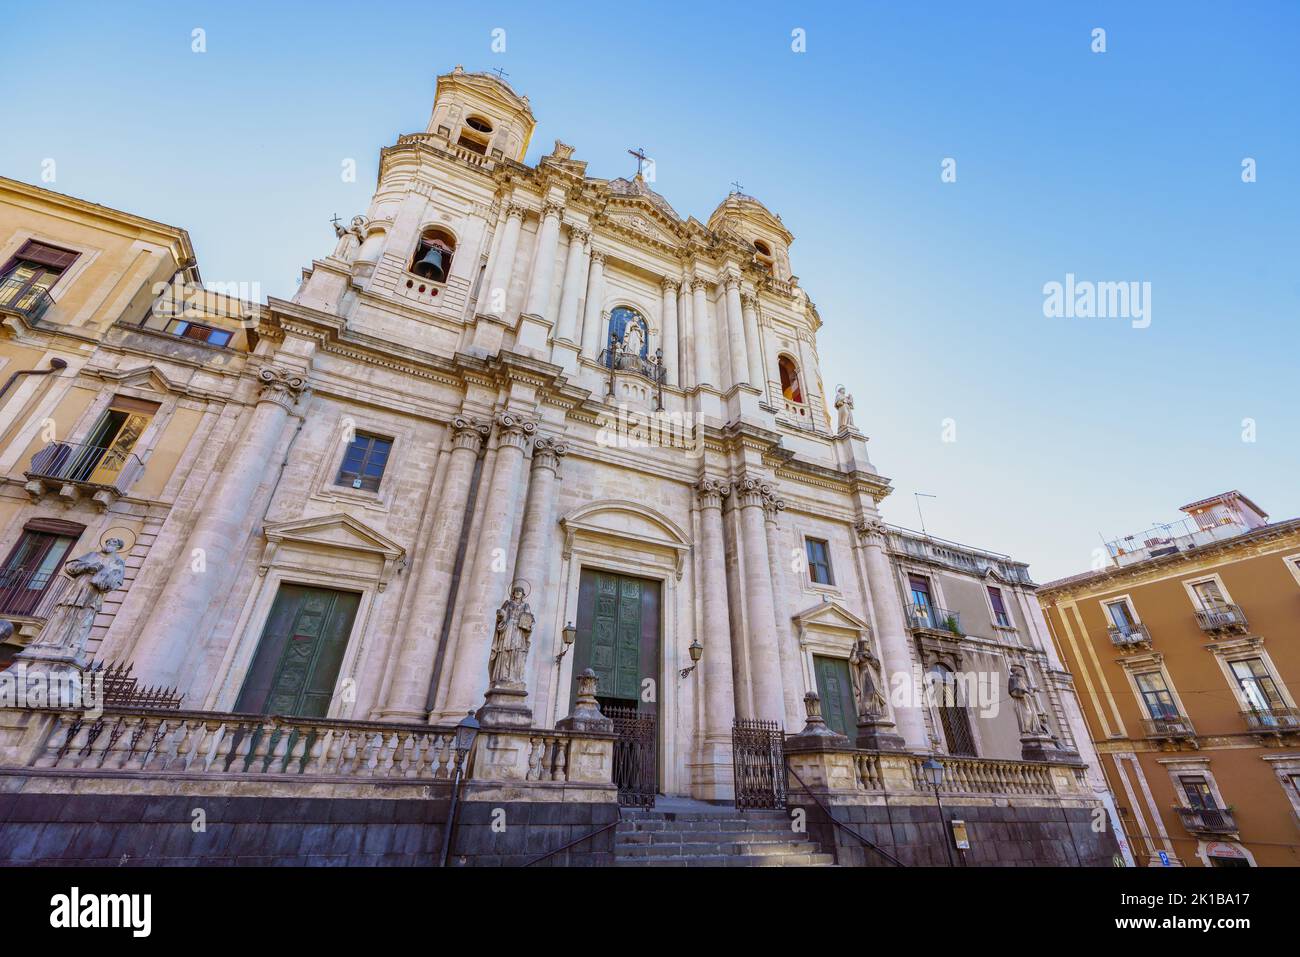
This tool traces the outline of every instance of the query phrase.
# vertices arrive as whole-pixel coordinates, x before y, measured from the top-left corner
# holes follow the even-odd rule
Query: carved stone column
[[[495,463],[482,514],[473,568],[467,582],[454,660],[447,684],[447,690],[439,709],[439,720],[462,717],[477,706],[488,683],[488,659],[493,633],[489,610],[506,598],[510,584],[504,562],[510,546],[516,505],[523,496],[522,476],[525,446],[536,431],[536,424],[514,412],[502,411],[495,418],[498,445]]]
[[[743,315],[741,303],[739,278],[729,274],[725,280],[725,290],[727,321],[727,334],[730,353],[731,385],[748,384],[750,380]]]
[[[203,508],[170,577],[141,628],[133,653],[136,673],[147,684],[181,688],[196,708],[208,686],[196,684],[211,680],[212,668],[225,649],[211,647],[212,628],[203,624],[213,600],[226,592],[242,546],[258,513],[249,510],[280,442],[290,413],[307,387],[306,379],[297,373],[269,365],[258,372],[259,390],[254,411],[246,428],[234,440],[235,446],[213,493],[205,497]]]
[[[761,330],[759,321],[756,296],[748,293],[742,296],[742,306],[746,336],[746,344],[748,353],[749,383],[753,386],[765,390],[767,379],[763,368],[761,341]]]
[[[392,720],[424,721],[428,714],[428,701],[435,658],[448,603],[458,546],[463,529],[475,462],[491,427],[469,416],[458,416],[451,425],[453,445],[445,475],[434,522],[419,565],[415,570],[414,597],[405,614],[405,626],[397,655],[387,703],[380,716]]]
[[[707,282],[699,277],[691,281],[692,298],[692,328],[695,341],[696,370],[696,383],[702,385],[706,384],[716,387],[719,381],[713,350],[714,334],[708,319]]]
[[[678,314],[677,305],[678,283],[671,279],[666,278],[661,281],[662,299],[662,345],[665,368],[665,385],[678,385],[681,381],[680,374]]]
[[[769,568],[772,585],[773,603],[781,668],[787,729],[796,727],[805,709],[801,695],[804,683],[800,648],[791,628],[791,613],[785,596],[795,588],[788,582],[787,562],[779,541],[779,518],[786,505],[774,492],[765,496],[763,504]]]
[[[552,621],[547,604],[550,593],[548,577],[555,520],[555,505],[561,460],[567,453],[567,447],[552,437],[538,437],[534,443],[527,504],[523,520],[515,569],[515,580],[524,579],[529,585],[534,607],[539,617],[532,638],[529,673],[534,676],[532,687],[534,700],[543,703],[549,700],[549,692],[554,671],[553,655],[548,653],[551,643],[546,624]]]
[[[748,631],[749,669],[756,718],[784,723],[786,718],[781,665],[776,630],[769,559],[763,513],[764,498],[772,490],[756,476],[744,476],[735,482],[734,491],[739,512],[741,541],[745,557],[743,589],[746,605],[746,624]]]
[[[730,491],[725,483],[706,478],[695,486],[699,503],[701,532],[699,597],[703,608],[703,665],[705,690],[704,732],[696,778],[698,797],[708,800],[734,800],[731,735],[735,714],[735,702],[722,518],[722,499]]]
[[[883,523],[873,519],[860,521],[856,527],[864,554],[868,584],[879,632],[880,652],[882,656],[882,693],[893,702],[894,721],[908,748],[921,751],[929,747],[921,701],[912,700],[912,662],[907,624],[895,583],[893,570],[885,550],[887,531]],[[909,689],[906,702],[893,701],[893,689],[905,681]]]
[[[529,290],[524,310],[525,314],[547,320],[546,311],[551,292],[563,205],[547,202],[543,208],[537,248]]]
[[[503,234],[496,251],[487,288],[480,296],[478,311],[482,314],[500,319],[504,318],[507,298],[523,219],[526,209],[512,202],[507,208]]]
[[[583,324],[581,354],[596,362],[603,347],[601,340],[603,313],[604,287],[604,271],[605,255],[593,249],[591,255],[586,302]]]

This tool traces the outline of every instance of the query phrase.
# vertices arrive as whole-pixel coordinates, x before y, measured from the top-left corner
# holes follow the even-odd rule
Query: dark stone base
[[[450,793],[444,786],[427,799],[278,798],[20,793],[0,795],[0,865],[148,866],[439,866]],[[618,818],[618,807],[612,804],[473,802],[460,804],[449,866],[520,865]],[[613,828],[543,862],[540,866],[613,864]],[[206,814],[206,829],[196,834],[191,825],[197,808]],[[493,831],[493,810],[503,810],[505,830]]]
[[[881,751],[903,751],[907,749],[905,739],[900,735],[892,731],[893,725],[859,724],[857,728],[856,747],[861,749]]]
[[[1011,866],[1112,867],[1112,856],[1119,850],[1112,832],[1093,832],[1091,808],[944,806],[945,820],[964,820],[971,845],[969,850],[952,849],[952,866]],[[834,808],[836,818],[908,866],[950,866],[946,845],[951,845],[949,833],[934,805],[852,806]],[[831,824],[816,804],[807,804],[809,839],[817,841],[843,866],[893,866],[891,862],[842,829]]]
[[[1078,752],[1060,749],[1049,739],[1022,739],[1022,759],[1026,761],[1067,764],[1081,764],[1082,760]]]
[[[525,704],[526,691],[522,689],[496,687],[489,690],[485,698],[485,703],[477,710],[476,717],[484,727],[504,727],[527,728],[532,726],[533,713]]]

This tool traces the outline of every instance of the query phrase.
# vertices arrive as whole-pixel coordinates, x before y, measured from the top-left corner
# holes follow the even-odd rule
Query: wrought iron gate
[[[602,708],[603,713],[613,721],[616,738],[613,757],[613,779],[618,788],[619,805],[635,807],[650,807],[654,806],[657,787],[657,751],[656,716],[652,713],[638,712],[635,707],[607,705]]]
[[[778,722],[747,719],[735,719],[732,732],[735,803],[737,808],[785,808],[787,799],[787,783],[783,749],[784,735],[782,728]]]

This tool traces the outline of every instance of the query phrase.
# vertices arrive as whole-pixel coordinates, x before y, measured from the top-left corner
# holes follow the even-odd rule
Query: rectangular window
[[[1216,581],[1212,579],[1206,581],[1194,583],[1192,587],[1204,609],[1211,610],[1221,607],[1227,603]]]
[[[1000,588],[988,585],[988,592],[994,616],[994,623],[1000,627],[1007,628],[1013,627],[1012,621],[1005,604]]]
[[[1201,810],[1217,810],[1217,803],[1207,780],[1202,776],[1184,776],[1179,779],[1189,803],[1189,807]]]
[[[23,616],[33,615],[54,580],[76,539],[75,535],[60,534],[52,531],[37,530],[29,527],[15,545],[0,570],[0,614]]]
[[[1133,631],[1136,624],[1126,601],[1122,600],[1109,603],[1105,606],[1109,617],[1114,627],[1118,629],[1122,634],[1127,635]]]
[[[167,324],[166,331],[170,334],[178,337],[205,342],[212,345],[223,347],[227,346],[232,339],[233,333],[229,331],[186,320],[174,319]]]
[[[8,306],[26,312],[35,312],[38,308],[43,311],[42,299],[48,300],[48,292],[67,268],[79,257],[77,253],[29,240],[21,247],[0,272],[0,306]]]
[[[931,627],[938,627],[934,613],[929,580],[921,576],[912,575],[908,577],[912,604],[912,615],[919,625]]]
[[[1285,703],[1272,677],[1261,657],[1231,661],[1230,666],[1249,709],[1258,712],[1268,712],[1285,708]]]
[[[344,457],[334,484],[370,491],[378,491],[391,449],[392,439],[357,432]]]
[[[1156,719],[1169,719],[1178,717],[1178,710],[1173,698],[1168,689],[1162,673],[1157,671],[1138,674],[1135,678],[1144,703],[1151,718]]]
[[[834,584],[830,560],[828,543],[824,540],[806,537],[805,542],[810,576],[813,583],[828,585]]]

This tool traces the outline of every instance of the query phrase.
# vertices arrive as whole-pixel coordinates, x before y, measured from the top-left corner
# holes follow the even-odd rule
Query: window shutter
[[[79,257],[78,253],[60,249],[34,240],[28,240],[16,254],[16,258],[33,262],[55,269],[65,269]]]

